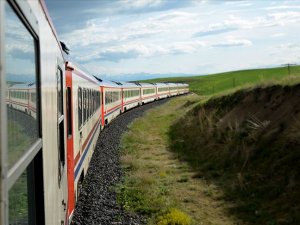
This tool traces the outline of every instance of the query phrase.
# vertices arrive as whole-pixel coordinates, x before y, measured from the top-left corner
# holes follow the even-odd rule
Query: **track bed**
[[[114,191],[114,185],[121,181],[123,174],[120,163],[120,150],[119,146],[121,137],[124,131],[126,131],[128,124],[132,122],[135,118],[142,116],[144,112],[153,107],[166,103],[168,99],[157,101],[131,110],[115,119],[111,124],[100,133],[94,153],[86,176],[84,180],[78,202],[77,202],[72,224],[81,225],[91,224],[104,225],[112,224],[127,225],[146,224],[145,219],[138,215],[127,212],[117,203],[116,194]]]

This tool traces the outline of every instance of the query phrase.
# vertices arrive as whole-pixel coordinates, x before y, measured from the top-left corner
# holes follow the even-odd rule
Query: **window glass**
[[[5,76],[8,92],[11,93],[6,101],[7,108],[8,128],[8,160],[9,168],[11,168],[14,164],[24,153],[38,138],[38,121],[36,97],[32,98],[35,102],[31,102],[27,99],[30,95],[24,93],[30,93],[35,97],[37,90],[36,85],[37,81],[36,56],[36,45],[35,40],[31,34],[12,9],[7,3],[5,9],[6,16],[5,21],[5,44],[4,48],[5,54],[5,72],[6,76]]]
[[[80,87],[78,90],[78,128],[80,128],[82,124],[82,90]]]
[[[87,109],[86,100],[86,91],[87,90],[83,89],[83,123],[85,123],[86,119],[86,107]]]

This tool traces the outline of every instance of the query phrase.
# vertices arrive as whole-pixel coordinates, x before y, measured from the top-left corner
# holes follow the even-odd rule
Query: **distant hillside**
[[[201,76],[183,77],[161,78],[148,80],[144,80],[141,82],[185,82],[189,84],[191,91],[201,95],[211,95],[219,93],[228,90],[237,88],[243,86],[258,84],[271,81],[277,80],[277,81],[287,77],[298,76],[298,74],[300,78],[300,66],[292,66],[288,67],[283,67],[273,68],[259,69],[236,71],[216,74]]]

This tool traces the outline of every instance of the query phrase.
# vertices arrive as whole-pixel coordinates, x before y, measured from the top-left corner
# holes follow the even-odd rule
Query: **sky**
[[[300,0],[250,0],[111,0],[46,0],[47,7],[60,39],[70,48],[70,57],[93,74],[103,78],[124,81],[128,80],[145,79],[155,76],[162,77],[185,75],[201,75],[235,70],[278,66],[289,63],[300,63]]]

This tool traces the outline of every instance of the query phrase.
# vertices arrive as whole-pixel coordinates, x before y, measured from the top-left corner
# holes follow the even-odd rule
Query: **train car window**
[[[92,113],[92,94],[91,96],[92,91],[90,89],[89,91],[89,117],[91,117]]]
[[[91,115],[91,91],[92,90],[88,89],[88,119]]]
[[[85,123],[86,119],[86,106],[87,108],[86,103],[86,91],[87,90],[83,89],[83,125]]]
[[[63,97],[62,93],[63,87],[63,77],[62,79],[63,73],[62,71],[58,66],[57,71],[57,96],[58,112],[58,116],[59,118],[62,114],[63,116]]]
[[[80,129],[82,125],[82,88],[79,87],[78,90],[78,129]]]
[[[6,26],[5,33],[5,44],[4,49],[6,62],[5,67],[6,81],[9,91],[17,94],[14,101],[10,102],[11,107],[7,107],[8,128],[7,126],[8,137],[14,137],[8,140],[8,165],[10,169],[39,137],[39,122],[36,115],[37,109],[32,110],[33,112],[30,116],[29,113],[28,104],[24,105],[21,99],[21,93],[18,89],[26,89],[35,94],[37,91],[36,85],[28,85],[31,83],[37,83],[37,67],[36,63],[37,59],[36,44],[36,40],[8,4],[6,4],[5,7],[6,14],[5,25]],[[39,105],[35,104],[35,108]],[[25,95],[22,97],[25,99]]]
[[[85,112],[86,114],[84,124],[88,119],[88,91],[89,90],[85,89],[85,103],[86,111]]]
[[[67,131],[68,137],[69,139],[72,135],[72,104],[71,100],[72,92],[70,87],[67,87],[67,99],[66,97],[67,103],[67,127],[68,133]]]

